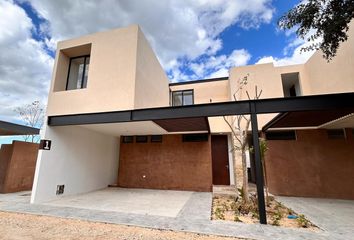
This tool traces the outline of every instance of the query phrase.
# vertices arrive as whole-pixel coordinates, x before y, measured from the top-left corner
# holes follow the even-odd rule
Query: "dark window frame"
[[[135,142],[138,143],[147,143],[148,141],[148,136],[146,135],[137,135],[139,136],[135,136]],[[143,140],[142,140],[138,138],[143,138]]]
[[[133,143],[134,141],[134,136],[122,136],[122,142],[125,143]],[[131,139],[132,140],[127,140],[127,139]]]
[[[333,140],[345,139],[347,138],[345,129],[341,128],[339,129],[327,129],[327,135],[328,139]]]
[[[86,64],[87,66],[86,61],[87,60],[85,59],[90,58],[90,54],[86,55],[84,55],[73,57],[70,58],[68,71],[67,76],[66,86],[65,90],[68,91],[72,90],[83,89],[85,84],[84,83],[85,78]],[[84,64],[82,78],[81,84],[80,88],[72,89],[68,89],[69,80],[71,65],[73,59],[77,59],[78,58],[84,58]],[[90,60],[91,62],[91,59]]]
[[[208,142],[209,140],[209,134],[205,133],[200,133],[196,134],[183,134],[182,137],[182,142]]]
[[[195,105],[194,104],[194,89],[183,89],[185,90],[181,90],[171,91],[171,98],[172,106],[188,106],[188,105],[184,105],[184,92],[190,92],[191,90],[192,94],[192,104],[189,105]],[[182,104],[180,105],[175,105],[174,100],[173,94],[178,92],[181,92],[182,94]]]
[[[161,143],[163,138],[163,135],[151,135],[150,138],[150,142],[155,143]]]
[[[265,134],[265,135],[266,140],[275,141],[279,141],[277,140],[283,141],[281,140],[296,141],[297,139],[297,137],[296,130],[276,130],[272,131],[267,131]]]

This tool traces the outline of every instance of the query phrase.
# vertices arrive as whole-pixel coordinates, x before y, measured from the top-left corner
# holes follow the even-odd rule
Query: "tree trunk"
[[[233,160],[232,158],[233,164],[233,173],[234,185],[236,194],[235,198],[237,199],[239,195],[237,185],[238,178],[237,177],[237,152],[234,147],[232,150],[232,156]],[[233,144],[235,144],[234,142],[235,140],[233,135],[231,135],[232,146],[236,146]]]
[[[266,169],[264,157],[262,159],[262,165],[264,177],[264,182],[266,193],[266,201],[268,204],[269,196],[268,185],[268,181]]]
[[[246,153],[245,148],[242,148],[242,161],[243,179],[243,198],[246,204],[247,203],[249,202],[249,198],[248,181],[248,175],[247,168],[246,157]]]

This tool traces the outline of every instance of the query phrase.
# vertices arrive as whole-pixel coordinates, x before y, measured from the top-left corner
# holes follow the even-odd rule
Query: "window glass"
[[[132,143],[133,141],[133,136],[123,136],[123,143]]]
[[[88,71],[89,69],[90,57],[86,57],[85,68],[84,79],[83,84],[83,88],[86,88],[87,86]]]
[[[346,138],[344,129],[328,129],[327,132],[328,138],[331,139],[344,139]]]
[[[147,136],[136,136],[136,143],[146,143],[147,141]]]
[[[69,90],[85,88],[87,85],[87,81],[89,66],[90,57],[88,56],[82,56],[84,57],[79,57],[71,58],[70,60],[69,73],[68,72],[67,88],[65,89]]]
[[[208,134],[184,134],[182,137],[182,141],[185,142],[201,142],[208,141]]]
[[[192,105],[193,103],[193,91],[189,90],[190,91],[184,91],[183,94],[183,105]]]
[[[194,101],[193,90],[185,90],[183,91],[176,91],[172,92],[172,105],[175,106],[190,105],[194,104]]]
[[[296,140],[296,132],[291,130],[289,131],[269,131],[265,133],[266,139],[269,140]]]
[[[173,106],[181,106],[183,102],[182,95],[182,91],[175,91],[177,92],[173,92],[173,96],[171,97],[173,97],[172,102],[173,100]]]
[[[153,142],[162,142],[162,135],[152,135],[150,141]]]

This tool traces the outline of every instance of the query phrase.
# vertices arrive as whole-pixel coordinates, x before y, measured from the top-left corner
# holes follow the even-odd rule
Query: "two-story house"
[[[221,116],[185,118],[161,117],[157,119],[129,121],[133,114],[148,114],[144,109],[156,109],[172,107],[171,111],[178,111],[178,106],[233,101],[233,95],[240,79],[247,75],[248,82],[239,98],[246,99],[245,91],[252,92],[256,84],[262,91],[261,98],[290,97],[304,95],[354,91],[354,59],[353,38],[341,46],[338,56],[330,64],[322,59],[320,53],[316,53],[307,63],[293,66],[276,67],[272,64],[264,64],[232,68],[228,77],[171,84],[139,27],[134,26],[102,32],[64,41],[58,43],[48,103],[47,117],[55,116],[56,122],[49,121],[43,130],[42,139],[51,140],[51,149],[40,151],[38,158],[31,202],[36,203],[54,199],[61,195],[70,195],[88,192],[114,185],[121,187],[202,191],[211,191],[213,185],[226,185],[235,184],[233,178],[233,164],[231,131]],[[326,133],[328,128],[336,127],[347,128],[345,139],[337,145],[344,145],[346,153],[353,153],[353,132],[347,129],[354,128],[352,115],[344,120],[337,117],[344,117],[349,113],[342,113],[324,119],[331,124],[324,126],[320,124],[309,126],[303,123],[296,126],[285,124],[294,122],[292,118],[281,117],[271,114],[258,116],[260,130],[264,127],[266,137],[270,140],[267,156],[267,166],[270,190],[275,193],[289,195],[307,195],[300,190],[285,192],[286,184],[296,185],[296,180],[304,182],[313,181],[313,175],[304,173],[290,178],[289,167],[301,173],[304,165],[320,171],[326,167],[319,164],[327,157],[308,150],[307,146],[314,144],[321,145],[322,139],[310,139],[303,145],[300,141],[310,126],[312,131]],[[354,174],[354,162],[341,152],[340,163],[331,163],[332,169],[346,163]],[[287,144],[301,155],[296,155],[297,165],[292,164],[294,155],[285,155],[289,146],[282,147]],[[309,164],[308,154],[316,154],[316,164]],[[336,194],[340,197],[347,198],[354,197],[353,191],[349,189],[349,194]],[[328,172],[316,180],[318,184],[325,184],[319,180],[328,178]],[[341,180],[348,182],[352,180],[352,173]],[[335,196],[334,191],[324,191],[324,195]],[[284,123],[280,127],[276,125],[279,117]],[[318,185],[309,184],[307,190]],[[288,171],[281,175],[276,171]]]

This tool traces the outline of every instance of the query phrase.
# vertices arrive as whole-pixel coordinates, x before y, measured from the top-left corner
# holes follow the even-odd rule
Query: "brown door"
[[[213,183],[215,185],[230,185],[229,169],[228,148],[228,144],[227,135],[213,135],[211,136],[212,158]]]

